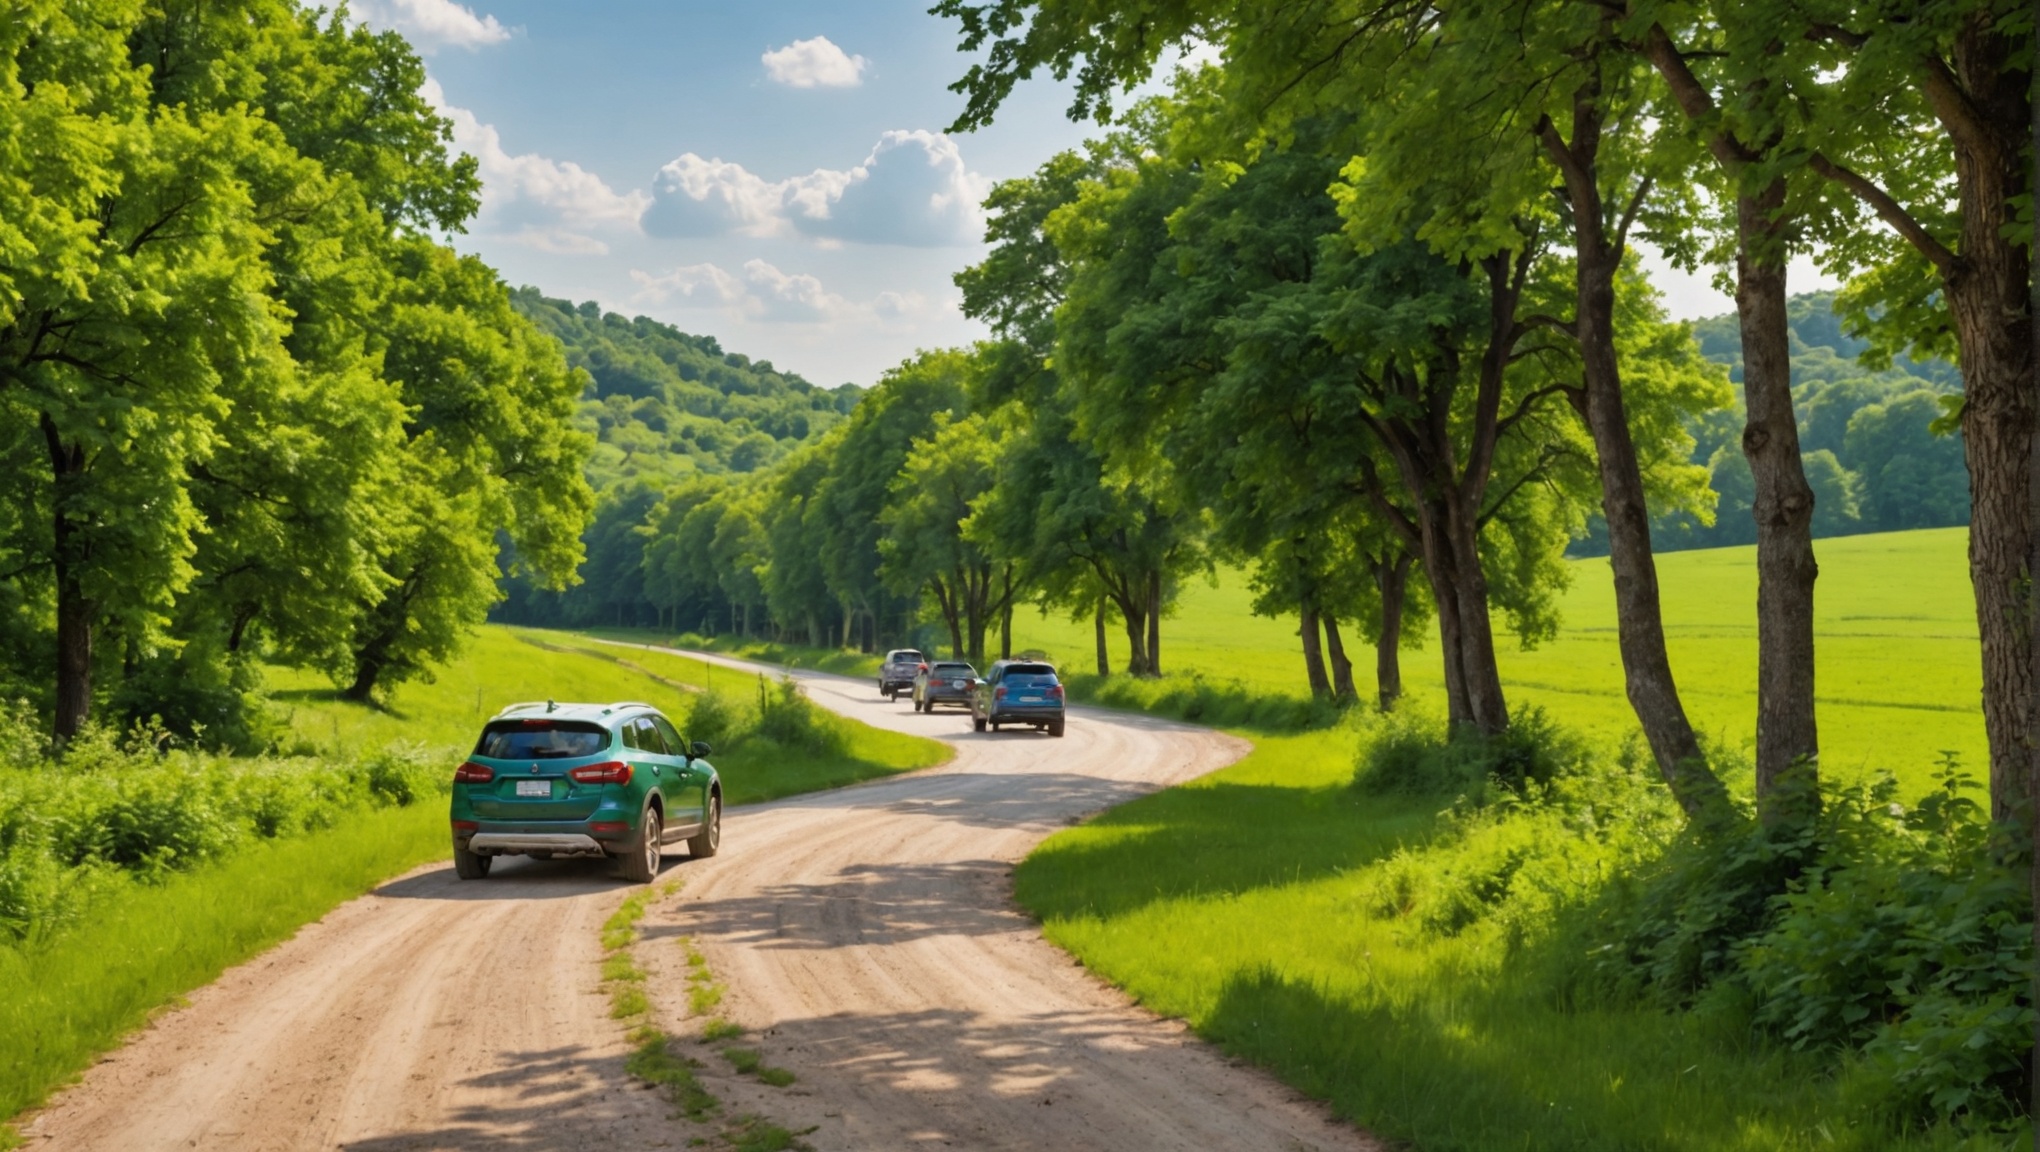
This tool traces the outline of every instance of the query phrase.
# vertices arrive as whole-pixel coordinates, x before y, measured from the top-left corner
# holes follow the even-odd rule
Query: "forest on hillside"
[[[1958,428],[1937,426],[1961,385],[1954,367],[1943,361],[1916,362],[1902,355],[1878,358],[1867,340],[1847,334],[1832,291],[1797,295],[1788,300],[1793,407],[1796,414],[1806,474],[1816,499],[1811,532],[1818,537],[1968,524],[1970,494]],[[1756,540],[1753,478],[1739,441],[1747,413],[1739,396],[1733,406],[1693,416],[1687,426],[1695,441],[1693,461],[1707,467],[1716,502],[1713,525],[1686,511],[1662,516],[1654,523],[1654,540],[1662,550],[1749,544]],[[1741,335],[1733,313],[1695,322],[1694,331],[1704,356],[1729,368],[1732,382],[1742,385]],[[1575,546],[1575,554],[1600,554],[1606,545],[1598,529]]]

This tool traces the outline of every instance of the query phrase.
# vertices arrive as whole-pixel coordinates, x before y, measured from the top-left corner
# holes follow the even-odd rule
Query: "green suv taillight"
[[[633,772],[631,764],[619,761],[612,761],[578,767],[570,770],[567,775],[578,784],[628,784],[632,778]]]

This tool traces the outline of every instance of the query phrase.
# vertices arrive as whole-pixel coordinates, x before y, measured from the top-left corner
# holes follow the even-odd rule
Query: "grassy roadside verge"
[[[1263,1067],[1372,1132],[1427,1152],[1506,1149],[1630,1150],[1923,1149],[2007,1150],[2023,1142],[2000,1135],[1895,1131],[1864,1116],[1832,1058],[1757,1042],[1739,1019],[1568,1000],[1543,974],[1557,958],[1523,944],[1523,926],[1496,917],[1446,931],[1422,930],[1408,911],[1408,887],[1467,885],[1449,872],[1466,854],[1425,856],[1426,843],[1450,835],[1450,798],[1375,794],[1352,786],[1361,729],[1352,725],[1291,734],[1253,733],[1255,751],[1231,768],[1117,808],[1047,839],[1017,870],[1016,894],[1052,941],[1153,1011],[1183,1019],[1208,1040]]]
[[[397,874],[446,853],[445,814],[439,803],[426,803],[407,808],[358,812],[322,832],[255,845],[215,865],[171,877],[159,884],[131,887],[96,906],[86,922],[32,951],[0,947],[0,1036],[6,1037],[0,1069],[0,1117],[35,1105],[162,1007],[290,936],[303,926]]]

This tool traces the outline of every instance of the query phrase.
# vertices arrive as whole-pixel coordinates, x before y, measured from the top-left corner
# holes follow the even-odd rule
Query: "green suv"
[[[684,839],[692,857],[714,856],[719,848],[722,789],[704,742],[685,743],[667,717],[646,703],[560,704],[549,701],[508,706],[486,724],[474,751],[455,773],[450,812],[456,872],[463,879],[485,878],[495,856],[612,856],[625,879],[649,883],[659,871],[663,845]]]

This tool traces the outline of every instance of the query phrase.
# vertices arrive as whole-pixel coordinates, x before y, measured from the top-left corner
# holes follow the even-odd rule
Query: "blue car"
[[[455,870],[462,879],[486,878],[496,856],[527,855],[537,858],[596,856],[612,858],[624,878],[648,884],[658,873],[664,845],[684,840],[692,857],[710,857],[719,850],[722,788],[705,742],[686,743],[665,715],[645,703],[563,704],[548,701],[512,705],[487,722],[472,755],[456,770],[450,812]]]
[[[1052,665],[1037,660],[1001,660],[993,664],[983,679],[977,682],[970,702],[974,730],[982,732],[989,728],[996,733],[1002,726],[1025,725],[1061,738],[1065,730],[1065,692]]]

